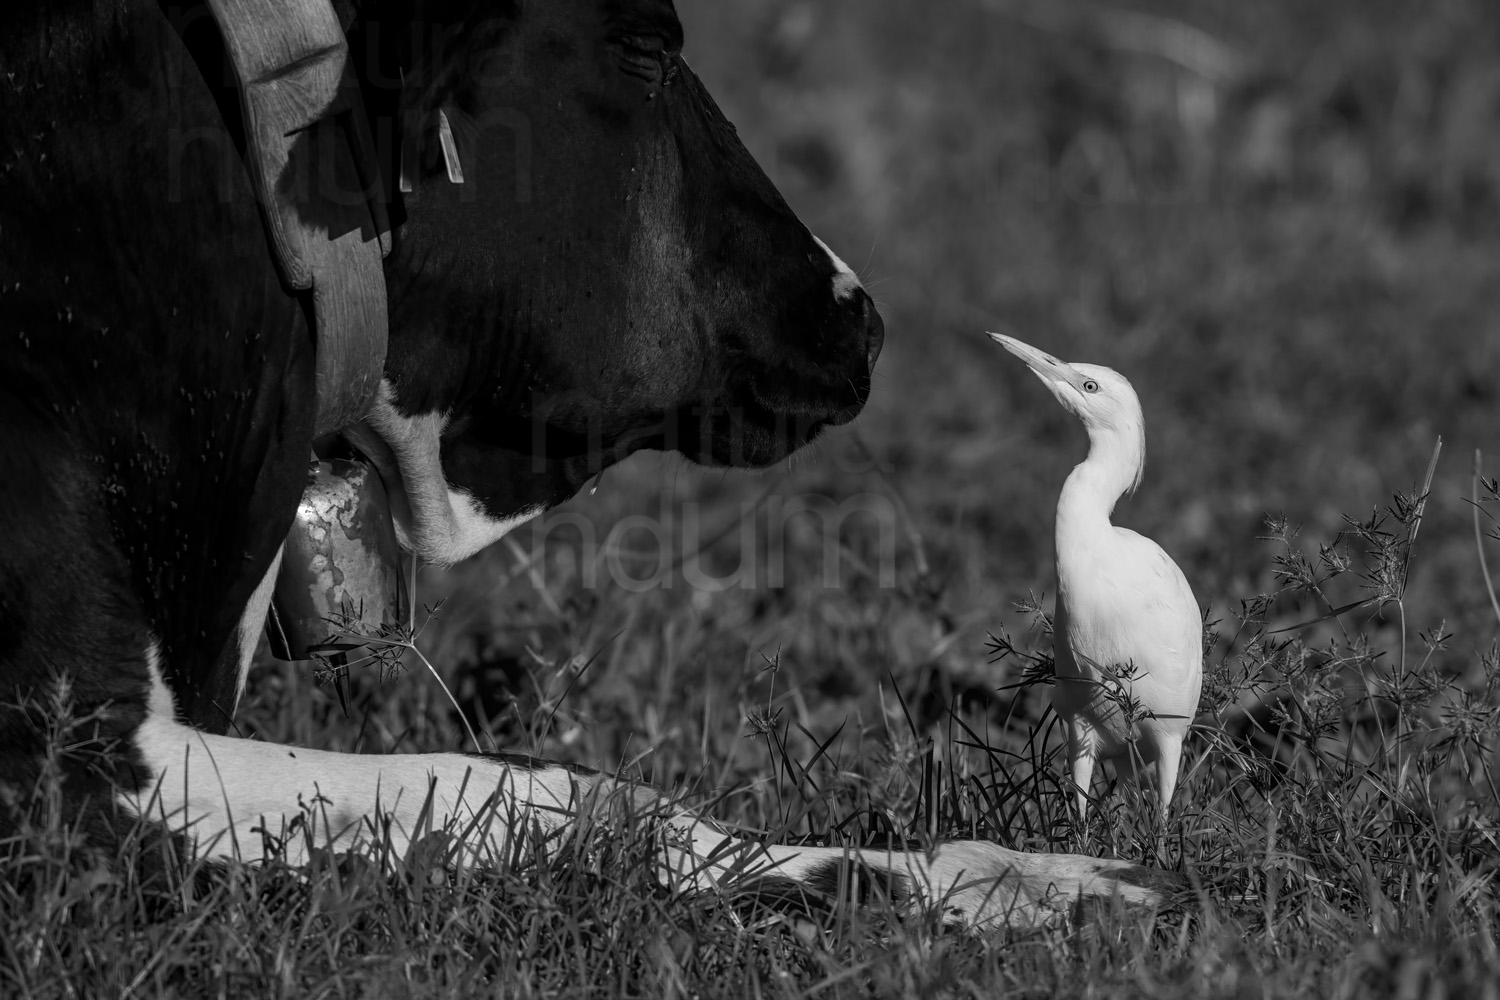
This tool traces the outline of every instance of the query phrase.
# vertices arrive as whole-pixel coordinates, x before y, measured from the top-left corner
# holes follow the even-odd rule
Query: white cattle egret
[[[1202,679],[1201,617],[1195,598],[1180,568],[1154,541],[1109,522],[1120,495],[1139,486],[1144,470],[1144,420],[1138,397],[1127,380],[1112,369],[1088,364],[1068,364],[1008,336],[990,332],[989,336],[1023,361],[1066,409],[1081,419],[1091,440],[1087,458],[1071,472],[1059,496],[1055,533],[1058,586],[1054,622],[1056,675],[1052,704],[1065,726],[1080,818],[1085,815],[1095,759],[1111,760],[1122,776],[1134,776],[1136,765],[1156,764],[1161,811],[1165,817],[1177,780],[1182,744],[1198,706]]]

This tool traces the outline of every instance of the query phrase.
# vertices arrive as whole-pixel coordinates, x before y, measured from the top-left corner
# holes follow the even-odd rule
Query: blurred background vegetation
[[[635,761],[648,779],[700,789],[765,787],[777,767],[765,741],[743,739],[769,716],[804,750],[845,726],[829,753],[845,766],[860,760],[867,734],[898,764],[903,698],[919,732],[939,725],[955,699],[1000,722],[1007,711],[1035,721],[1046,700],[997,691],[1016,676],[987,662],[986,631],[1027,626],[1014,602],[1052,589],[1052,509],[1063,479],[1087,448],[1080,426],[982,332],[1001,329],[1066,359],[1109,365],[1133,380],[1147,412],[1148,469],[1141,492],[1118,507],[1116,521],[1155,537],[1182,565],[1212,620],[1276,585],[1263,519],[1280,512],[1319,542],[1421,480],[1437,436],[1445,440],[1405,610],[1414,629],[1446,625],[1456,635],[1439,668],[1464,676],[1496,632],[1477,565],[1468,497],[1473,449],[1499,450],[1495,372],[1500,369],[1500,8],[1487,0],[1078,3],[1074,0],[678,0],[691,62],[798,213],[866,278],[886,317],[888,340],[867,414],[804,457],[763,473],[696,471],[676,459],[645,455],[605,474],[599,487],[473,563],[424,577],[422,599],[447,601],[419,642],[497,742],[609,768]],[[329,688],[307,691],[303,668],[284,666],[262,676],[244,726],[267,736],[380,751],[450,745],[440,691],[411,677],[400,700],[357,680],[352,726]],[[797,517],[778,541],[767,527],[776,503],[818,494],[870,509],[839,524],[831,578],[817,521]],[[679,562],[724,576],[749,566],[759,587],[694,588]],[[754,796],[718,813],[768,823],[773,808]],[[1288,624],[1317,615],[1313,605],[1282,602],[1273,612]],[[611,584],[608,560],[659,586]],[[284,696],[313,704],[304,714],[271,711]],[[785,581],[766,587],[764,571],[783,558]],[[668,525],[665,554],[649,525]],[[1377,643],[1395,627],[1370,621]]]
[[[1039,934],[938,935],[935,919],[893,921],[879,904],[798,928],[767,912],[727,913],[714,894],[663,894],[650,875],[655,830],[589,823],[547,863],[496,872],[450,871],[441,834],[390,867],[327,858],[294,873],[270,865],[214,874],[163,863],[154,838],[128,841],[119,871],[98,865],[64,817],[58,771],[34,801],[35,828],[0,855],[0,979],[21,995],[303,996],[839,996],[1402,997],[1497,996],[1500,658],[1467,503],[1475,448],[1500,455],[1495,373],[1500,370],[1500,7],[1491,0],[1092,0],[679,0],[691,61],[798,213],[869,280],[890,333],[866,414],[786,464],[763,472],[700,470],[659,454],[634,457],[576,499],[464,565],[421,573],[419,600],[439,604],[415,642],[479,730],[479,742],[645,777],[722,823],[832,844],[954,836],[1147,860],[1188,871],[1203,891],[1167,914],[1097,913]],[[1045,654],[1049,640],[1016,605],[1052,589],[1052,517],[1058,489],[1087,446],[1081,428],[984,330],[1001,329],[1065,359],[1110,365],[1135,383],[1147,414],[1147,479],[1115,519],[1157,539],[1182,565],[1220,640],[1208,658],[1204,701],[1165,838],[1140,797],[1106,793],[1084,828],[1072,820],[1046,739],[1046,689],[1018,688],[1020,656],[992,664],[987,633],[1005,631]],[[338,681],[303,664],[262,663],[235,727],[262,739],[371,753],[462,748],[468,736],[446,694],[409,651],[399,679],[367,666]],[[1373,596],[1360,572],[1402,600],[1300,631],[1269,633],[1322,615],[1307,586],[1312,571],[1334,604]],[[1440,435],[1445,443],[1418,539],[1410,502]],[[1387,535],[1339,533],[1388,504]],[[1267,619],[1233,633],[1247,598]],[[1282,744],[1254,737],[1245,719],[1254,715]],[[74,733],[59,711],[58,758]]]

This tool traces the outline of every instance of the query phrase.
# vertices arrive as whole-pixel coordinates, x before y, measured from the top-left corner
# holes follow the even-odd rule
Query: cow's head
[[[682,30],[670,0],[551,0],[541,3],[417,0],[408,35],[369,11],[350,35],[356,60],[378,58],[389,87],[366,83],[376,128],[403,121],[406,150],[388,166],[408,179],[404,221],[386,269],[392,320],[386,384],[371,425],[394,451],[414,510],[398,517],[408,545],[429,560],[450,561],[473,553],[525,516],[568,497],[604,467],[643,447],[674,450],[705,464],[757,466],[775,462],[862,408],[884,331],[872,301],[851,271],[795,217],[681,56]],[[443,155],[445,118],[457,157]],[[450,159],[464,181],[450,180]]]

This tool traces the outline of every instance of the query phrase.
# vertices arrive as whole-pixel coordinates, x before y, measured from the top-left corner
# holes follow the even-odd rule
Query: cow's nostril
[[[883,346],[885,335],[884,324],[872,300],[866,295],[864,308],[866,313],[867,339],[867,361],[869,369],[872,373]]]

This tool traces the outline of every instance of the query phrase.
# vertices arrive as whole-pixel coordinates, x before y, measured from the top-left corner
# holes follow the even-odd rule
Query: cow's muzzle
[[[811,430],[808,440],[824,427],[846,424],[859,414],[868,401],[874,369],[884,344],[885,327],[873,301],[863,289],[858,289],[849,307],[854,313],[849,324],[852,334],[841,351],[833,356],[798,365],[776,377],[756,379],[752,388],[757,402],[772,412],[799,417]],[[794,442],[794,447],[806,442]]]
[[[807,332],[807,341],[772,363],[741,361],[726,378],[727,405],[717,418],[709,420],[702,429],[709,432],[682,450],[704,464],[763,466],[779,461],[814,440],[825,429],[850,422],[862,411],[870,396],[873,370],[884,343],[884,324],[869,296],[862,289],[840,307],[842,314],[827,327]]]
[[[866,355],[868,371],[872,376],[877,361],[883,348],[885,339],[885,325],[871,297],[866,292],[860,291],[861,307],[864,313],[866,333]]]

